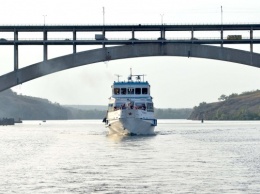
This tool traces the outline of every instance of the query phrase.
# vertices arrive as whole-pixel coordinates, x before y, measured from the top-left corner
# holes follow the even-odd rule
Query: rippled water
[[[250,122],[245,121],[231,122],[221,122],[207,121],[203,124],[197,121],[175,120],[159,120],[155,136],[135,136],[129,137],[107,136],[107,131],[101,121],[48,121],[44,123],[40,121],[29,121],[13,126],[0,126],[0,193],[95,193],[99,194],[108,193],[241,193],[260,193],[260,121]]]

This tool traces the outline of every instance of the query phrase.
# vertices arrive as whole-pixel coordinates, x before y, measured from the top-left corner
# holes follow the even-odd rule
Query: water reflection
[[[107,138],[110,140],[116,143],[127,141],[140,141],[153,138],[157,135],[156,134],[142,135],[127,135],[113,134],[109,134],[108,133]]]

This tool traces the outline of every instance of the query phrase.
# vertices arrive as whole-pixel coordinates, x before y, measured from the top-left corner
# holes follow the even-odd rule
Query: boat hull
[[[109,122],[108,126],[109,130],[109,134],[131,135],[150,135],[154,134],[155,122],[157,121],[153,119],[149,120],[145,120],[138,118],[119,118],[121,119],[114,120],[110,122]]]

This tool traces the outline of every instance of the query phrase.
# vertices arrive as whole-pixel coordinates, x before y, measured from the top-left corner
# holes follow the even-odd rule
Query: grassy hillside
[[[195,120],[199,119],[200,121],[202,118],[208,120],[260,120],[260,92],[258,89],[257,91],[249,92],[245,92],[239,95],[237,94],[232,94],[229,96],[222,95],[219,99],[223,101],[208,104],[204,102],[199,105],[200,106],[195,107],[189,118],[190,119]]]
[[[62,106],[57,103],[53,103],[46,99],[20,95],[18,95],[10,89],[0,93],[0,118],[13,118],[16,120],[20,119],[25,120],[56,120],[79,119],[103,119],[105,115],[106,111],[104,110],[83,110],[72,107],[68,107]]]
[[[28,96],[18,95],[10,90],[10,89],[4,91],[0,93],[0,118],[6,117],[9,118],[15,118],[16,121],[20,118],[26,120],[38,120],[63,119],[67,119],[68,117],[68,110],[56,103],[52,103],[46,99],[37,98]]]

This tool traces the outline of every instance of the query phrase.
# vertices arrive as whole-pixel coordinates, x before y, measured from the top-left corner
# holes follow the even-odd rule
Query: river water
[[[82,121],[26,121],[22,124],[17,124],[13,126],[0,126],[0,194],[17,193],[21,194],[26,193],[95,193],[99,194],[112,193],[212,193],[260,193],[260,121],[206,121],[202,124],[198,121],[176,120],[159,120],[156,129],[156,135],[150,136],[135,136],[129,137],[107,136],[107,130],[101,121],[96,120]]]

